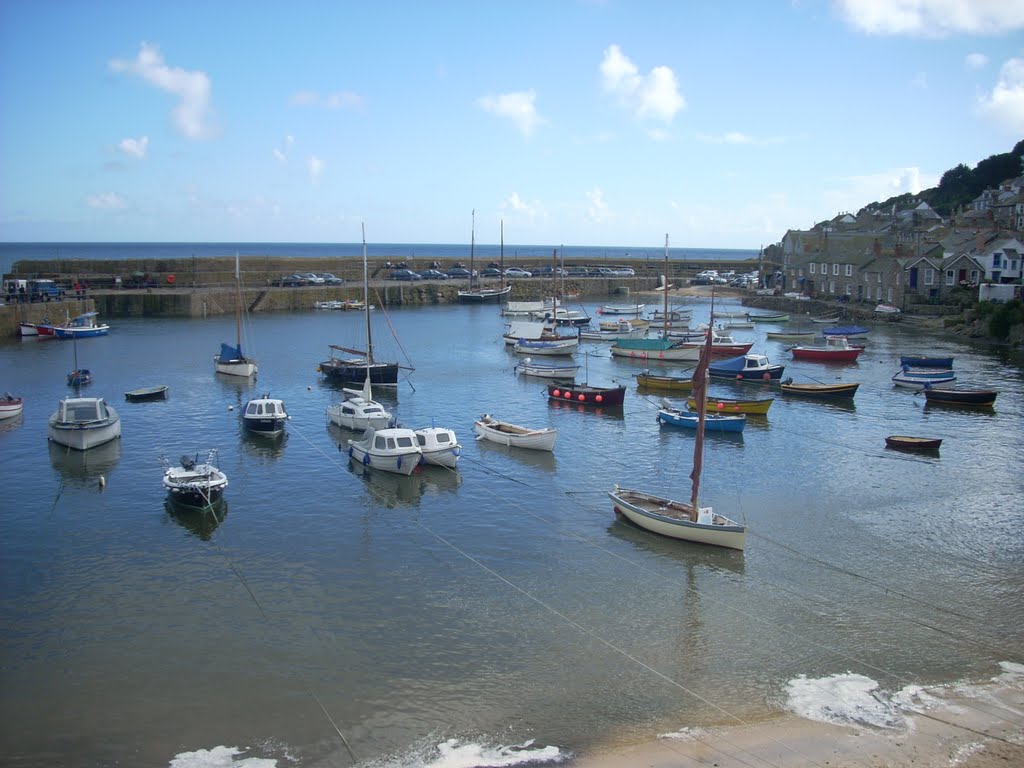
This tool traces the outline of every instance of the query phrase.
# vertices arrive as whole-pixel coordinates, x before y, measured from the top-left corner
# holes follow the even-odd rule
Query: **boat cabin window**
[[[255,415],[261,412],[259,405],[258,403],[249,403],[246,411],[247,415]]]
[[[406,448],[413,447],[414,444],[412,438],[407,436],[397,438],[398,447]]]
[[[439,444],[450,443],[450,435],[447,433],[440,432],[435,434],[436,440]]]
[[[342,413],[346,415],[354,415],[356,410],[350,406],[342,406]]]
[[[106,417],[106,411],[105,407],[101,401],[79,401],[65,404],[64,415],[64,421],[87,421],[99,419]]]
[[[365,407],[364,410],[364,414],[369,415],[379,414],[383,414],[383,409],[380,407]]]
[[[375,436],[374,447],[382,450],[388,448],[388,440],[383,436],[377,435],[379,436]]]
[[[417,434],[417,441],[419,445],[419,446],[424,447],[426,444],[425,436],[421,434]]]

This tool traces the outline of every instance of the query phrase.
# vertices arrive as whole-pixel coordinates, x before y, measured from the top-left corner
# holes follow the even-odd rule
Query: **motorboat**
[[[792,347],[790,351],[794,359],[822,362],[855,362],[865,347],[851,345],[846,336],[825,336],[823,345],[799,345]]]
[[[96,322],[98,313],[93,311],[81,314],[71,319],[65,324],[52,326],[53,335],[63,339],[95,337],[108,334],[111,326]]]
[[[381,429],[368,428],[364,433],[362,439],[349,441],[348,454],[351,460],[374,469],[405,475],[410,475],[422,463],[423,457],[416,431],[401,427],[390,427]]]
[[[283,433],[286,423],[290,418],[285,409],[284,401],[280,399],[272,398],[268,393],[248,401],[242,415],[242,423],[245,429],[250,432],[273,437]]]
[[[168,500],[174,504],[186,507],[205,509],[215,505],[222,499],[223,492],[229,484],[226,474],[216,466],[217,450],[213,449],[208,452],[206,460],[200,463],[198,457],[183,455],[178,466],[165,466],[162,483],[168,494]]]
[[[709,375],[714,378],[720,378],[740,380],[773,380],[781,378],[785,366],[780,364],[771,364],[768,358],[764,355],[747,353],[748,354],[709,364]]]
[[[441,427],[428,427],[415,430],[416,438],[422,454],[424,463],[446,467],[452,469],[456,468],[461,452],[461,446],[454,431],[450,429]]]
[[[121,437],[121,424],[119,415],[113,407],[107,404],[102,397],[68,397],[60,400],[56,411],[50,416],[48,424],[48,438],[54,442],[76,450],[87,450]]]
[[[19,415],[23,412],[23,398],[14,396],[10,393],[5,393],[4,397],[0,397],[0,419],[4,419],[13,418]]]

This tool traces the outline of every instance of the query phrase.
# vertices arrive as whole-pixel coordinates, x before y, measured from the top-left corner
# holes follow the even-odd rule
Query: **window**
[[[853,292],[852,289],[853,287],[851,283],[847,283],[845,286],[845,295],[850,296],[851,296]]]
[[[877,276],[877,281],[879,284],[882,283],[882,273],[878,271]],[[878,298],[881,298],[880,294]]]
[[[924,272],[924,281],[925,285],[933,285],[935,282],[935,270],[931,268],[926,268]]]
[[[828,273],[828,265],[824,263],[821,263],[820,268],[821,274],[825,275],[826,274]]]
[[[948,287],[954,285],[955,275],[954,270],[946,270],[945,275],[945,283]]]
[[[845,267],[845,276],[847,277],[851,277],[852,275],[852,265],[850,264],[846,264]]]
[[[839,274],[839,265],[840,264],[836,263],[832,265],[832,272],[833,276],[835,276]]]
[[[979,270],[971,270],[970,275],[970,279],[972,283],[977,283],[979,279]]]
[[[1002,255],[1001,252],[995,252],[992,256],[992,267],[997,269],[1000,265],[1000,260]]]
[[[812,262],[811,264],[810,262],[809,269],[811,275],[815,274],[816,266],[816,264]]]
[[[887,301],[891,304],[893,300],[893,289],[889,288],[887,292]]]

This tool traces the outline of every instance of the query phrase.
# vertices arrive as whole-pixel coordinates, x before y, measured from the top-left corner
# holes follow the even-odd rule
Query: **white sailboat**
[[[692,488],[689,502],[679,501],[638,490],[623,489],[616,485],[609,493],[616,512],[642,528],[668,537],[740,550],[744,550],[746,526],[716,513],[709,507],[701,507],[698,499],[703,460],[707,400],[708,366],[711,355],[711,337],[709,333],[693,377],[693,392],[698,418],[691,475]],[[712,312],[714,300],[712,296]]]
[[[215,372],[228,375],[244,377],[254,377],[258,371],[258,366],[256,360],[245,356],[242,349],[241,338],[241,305],[242,301],[240,285],[240,273],[238,252],[236,252],[235,276],[236,280],[236,305],[235,309],[236,321],[236,344],[233,346],[222,342],[220,353],[214,356]]]

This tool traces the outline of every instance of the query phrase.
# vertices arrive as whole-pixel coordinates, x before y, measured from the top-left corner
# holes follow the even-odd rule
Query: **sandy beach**
[[[691,766],[715,766],[719,768],[735,768],[765,765],[783,768],[804,768],[808,766],[858,766],[862,768],[887,768],[949,766],[968,768],[992,768],[1024,765],[1024,666],[1004,665],[1006,672],[987,683],[923,688],[899,695],[900,726],[889,728],[808,719],[789,713],[759,724],[664,734],[651,743],[608,745],[572,761],[573,768],[687,768]]]

